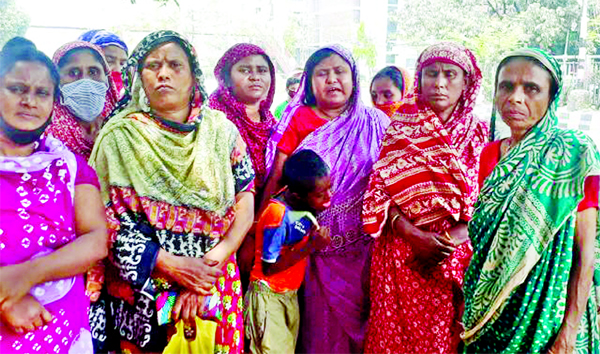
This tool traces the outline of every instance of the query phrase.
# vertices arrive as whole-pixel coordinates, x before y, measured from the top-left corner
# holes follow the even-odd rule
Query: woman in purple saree
[[[331,169],[333,197],[331,207],[318,215],[319,224],[328,231],[332,241],[328,247],[311,255],[305,281],[301,326],[300,351],[311,353],[339,353],[362,352],[369,307],[368,299],[370,238],[363,232],[361,219],[362,197],[366,189],[372,166],[378,159],[381,140],[389,123],[389,118],[379,110],[365,107],[360,99],[358,69],[351,54],[345,48],[336,45],[319,49],[308,60],[298,93],[286,109],[282,119],[277,126],[269,145],[267,155],[268,166],[272,166],[268,188],[274,189],[281,173],[280,169],[292,147],[296,150],[310,149],[318,153],[328,164]],[[303,137],[312,124],[316,128]],[[296,140],[297,144],[289,143]]]

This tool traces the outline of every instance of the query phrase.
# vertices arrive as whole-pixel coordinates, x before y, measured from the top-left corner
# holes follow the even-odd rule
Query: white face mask
[[[93,122],[100,114],[104,107],[106,99],[106,93],[108,89],[108,85],[102,82],[95,81],[90,79],[83,79],[67,84],[61,86],[62,102],[75,116],[85,122]]]

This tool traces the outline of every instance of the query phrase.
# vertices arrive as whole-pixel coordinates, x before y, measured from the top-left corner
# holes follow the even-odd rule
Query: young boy
[[[324,248],[329,244],[330,238],[319,226],[313,213],[329,208],[331,197],[331,185],[328,165],[312,150],[303,150],[292,155],[285,163],[283,170],[283,183],[285,188],[271,200],[259,219],[256,230],[255,263],[250,276],[251,283],[245,298],[244,322],[246,335],[251,353],[257,354],[272,353],[294,353],[299,330],[299,310],[297,292],[304,278],[307,258],[311,251]]]

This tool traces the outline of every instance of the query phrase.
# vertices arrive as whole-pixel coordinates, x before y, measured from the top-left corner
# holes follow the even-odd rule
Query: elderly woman
[[[53,63],[30,42],[21,38],[9,41],[0,53],[0,186],[2,198],[0,205],[0,327],[0,353],[52,352],[57,353],[93,353],[87,310],[90,301],[85,294],[83,275],[90,266],[107,255],[107,243],[106,220],[100,194],[97,177],[84,158],[68,150],[62,143],[51,137],[44,138],[43,134],[50,121],[54,102],[58,96],[59,75]]]
[[[405,69],[394,66],[388,66],[379,71],[373,78],[371,83],[370,90],[372,102],[375,107],[381,110],[391,118],[401,106],[412,88],[411,76]]]
[[[122,78],[122,71],[127,61],[128,53],[128,48],[125,42],[115,34],[104,30],[91,30],[82,34],[77,40],[88,42],[96,45],[101,48],[105,56],[111,72],[111,76],[119,93],[123,90]]]
[[[248,147],[249,154],[256,174],[257,203],[261,201],[261,194],[266,177],[266,147],[276,122],[270,110],[275,92],[275,70],[272,62],[264,50],[255,45],[246,43],[239,43],[227,50],[215,67],[214,74],[219,83],[219,88],[210,96],[209,107],[224,112],[229,120],[235,124]],[[238,255],[238,260],[245,287],[252,267],[254,254],[254,238],[252,232],[245,239]]]
[[[308,59],[299,92],[287,108],[270,144],[270,152],[277,152],[267,191],[263,199],[274,191],[281,176],[283,163],[296,150],[309,149],[318,153],[331,169],[332,189],[331,207],[318,215],[319,224],[328,232],[332,240],[330,246],[310,256],[303,298],[304,308],[301,320],[301,351],[311,353],[339,353],[362,352],[368,312],[368,276],[370,238],[363,232],[360,214],[363,196],[373,164],[379,154],[380,143],[390,119],[379,110],[365,107],[360,99],[358,75],[358,69],[352,56],[344,47],[333,46],[319,49]]]
[[[478,193],[477,179],[480,154],[487,140],[487,127],[472,114],[473,108],[482,77],[473,54],[463,46],[452,43],[439,43],[425,49],[418,59],[414,92],[396,115],[385,136],[380,159],[375,165],[363,206],[363,219],[366,231],[376,239],[372,251],[370,294],[372,306],[369,320],[366,351],[378,353],[455,353],[460,342],[460,309],[462,305],[461,289],[464,272],[473,252],[466,233],[466,223],[470,220],[472,209]]]
[[[598,234],[598,176],[600,172],[600,155],[590,139],[578,131],[564,130],[557,127],[556,109],[562,84],[560,67],[552,57],[539,50],[524,49],[510,54],[500,62],[496,76],[495,108],[512,132],[509,138],[490,144],[483,152],[481,171],[484,181],[469,229],[475,254],[465,276],[464,340],[467,352],[553,353],[600,353],[595,290],[591,285],[594,269],[594,248]]]
[[[60,99],[56,99],[52,123],[46,132],[61,141],[72,151],[89,158],[97,136],[102,125],[115,106],[118,100],[117,90],[110,75],[110,70],[101,49],[90,43],[79,41],[65,44],[55,52],[53,59],[58,68],[60,76]]]
[[[192,334],[196,317],[216,321],[215,353],[241,353],[243,349],[242,295],[235,253],[253,220],[253,202],[254,174],[246,146],[236,127],[221,113],[202,105],[207,98],[202,85],[202,74],[192,45],[177,33],[170,31],[158,31],[146,36],[133,52],[126,69],[126,90],[122,107],[103,128],[91,158],[99,174],[103,198],[108,211],[112,245],[107,275],[108,304],[114,321],[109,327],[117,330],[122,350],[162,352],[168,342],[173,322],[182,319],[186,322],[186,334]],[[210,302],[219,311],[207,313],[204,305],[206,295]]]

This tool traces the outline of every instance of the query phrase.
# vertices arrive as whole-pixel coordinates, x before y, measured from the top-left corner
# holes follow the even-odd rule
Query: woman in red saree
[[[439,43],[426,49],[418,59],[414,92],[397,113],[385,136],[379,161],[375,165],[363,206],[363,219],[365,231],[376,238],[373,248],[370,285],[371,309],[367,333],[366,352],[387,353],[455,353],[460,341],[460,315],[462,278],[473,252],[465,229],[478,193],[477,179],[480,154],[487,140],[487,127],[473,115],[472,111],[481,81],[481,74],[473,54],[463,46],[451,43]]]

